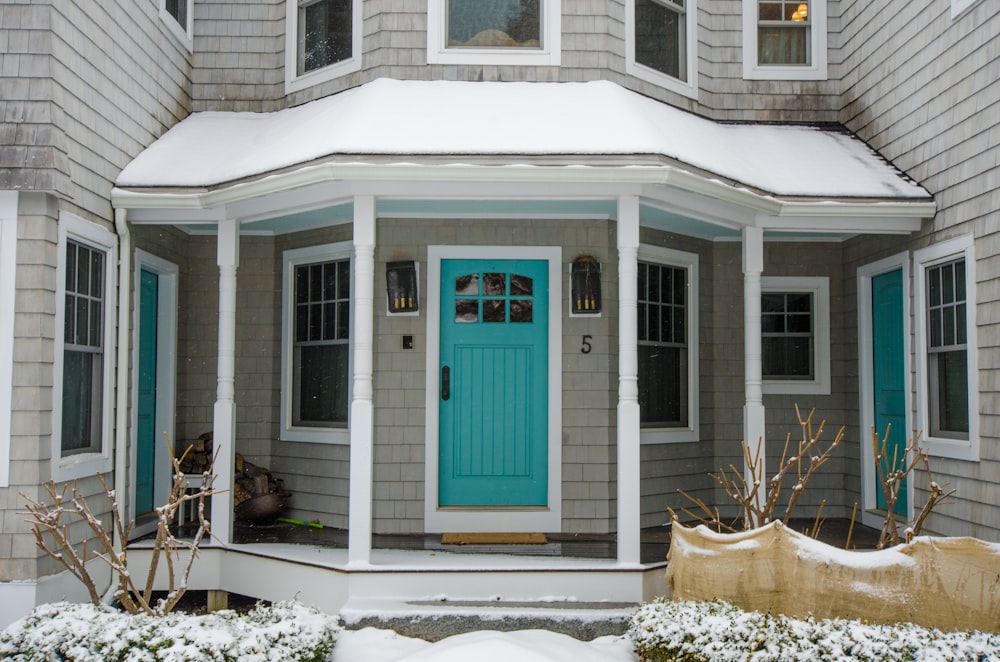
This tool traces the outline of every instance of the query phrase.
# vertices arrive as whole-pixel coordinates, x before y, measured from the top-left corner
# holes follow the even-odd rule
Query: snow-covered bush
[[[270,606],[259,604],[246,615],[228,609],[199,616],[173,613],[157,616],[127,614],[107,606],[61,602],[39,606],[29,616],[14,623],[0,634],[0,659],[22,662],[47,662],[51,660],[71,660],[75,662],[128,662],[163,661],[176,662],[209,660],[250,662],[281,661],[321,662],[329,656],[335,645],[338,629],[334,618],[294,602],[276,603]]]
[[[910,624],[876,625],[854,620],[801,620],[783,616],[744,611],[722,601],[695,602],[660,599],[640,607],[631,619],[628,634],[641,658],[649,662],[723,662],[727,661],[780,662],[860,661],[885,662],[906,660],[992,662],[1000,661],[1000,635],[980,632],[943,632]]]

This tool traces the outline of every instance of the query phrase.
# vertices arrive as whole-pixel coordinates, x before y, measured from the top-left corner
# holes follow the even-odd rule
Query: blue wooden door
[[[156,274],[144,269],[140,271],[138,373],[136,386],[137,394],[136,465],[135,469],[136,495],[135,514],[150,512],[154,507],[154,485],[156,437],[156,397],[158,278]]]
[[[548,444],[547,434],[548,294],[548,263],[542,260],[442,260],[441,265],[439,495],[440,506],[547,506]]]
[[[906,446],[905,401],[905,387],[903,293],[902,269],[897,269],[872,278],[872,329],[874,416],[875,428],[881,439],[889,425],[890,432],[887,447],[887,454],[890,459],[894,456],[901,459]],[[907,511],[907,498],[906,485],[901,485],[899,498],[896,503],[895,511],[905,515]],[[887,508],[881,486],[876,485],[877,508]]]

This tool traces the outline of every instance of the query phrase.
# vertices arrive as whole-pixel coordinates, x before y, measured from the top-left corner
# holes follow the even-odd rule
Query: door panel
[[[546,506],[547,497],[547,465],[548,263],[540,260],[443,260],[441,266],[441,374],[439,452],[439,506]]]
[[[158,278],[156,274],[143,269],[140,274],[139,321],[139,333],[137,393],[136,465],[135,469],[136,483],[136,495],[135,514],[150,512],[154,506],[155,451],[156,443],[156,411]]]
[[[901,458],[906,446],[905,399],[905,386],[903,295],[903,285],[902,270],[898,269],[872,278],[872,351],[874,410],[875,428],[881,440],[888,426],[890,431],[887,446],[887,454],[890,459],[894,456]],[[900,495],[895,508],[895,512],[906,515],[908,506],[906,484],[900,487]],[[876,485],[876,503],[878,508],[886,509],[886,503],[880,485]]]

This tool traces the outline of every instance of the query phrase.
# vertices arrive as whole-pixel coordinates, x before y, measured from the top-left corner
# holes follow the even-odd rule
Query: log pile
[[[255,497],[271,494],[281,495],[287,499],[288,493],[284,487],[283,480],[275,477],[268,469],[256,465],[248,461],[240,454],[236,452],[235,459],[233,506],[237,507]],[[188,449],[180,464],[181,471],[186,474],[199,475],[210,468],[213,460],[213,432],[205,432],[195,441],[186,444],[177,449],[177,453],[183,453]]]

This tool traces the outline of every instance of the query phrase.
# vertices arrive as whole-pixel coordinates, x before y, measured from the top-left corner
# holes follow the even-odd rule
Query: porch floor
[[[455,553],[574,558],[602,560],[613,560],[616,556],[616,536],[612,534],[584,534],[548,533],[546,544],[441,544],[441,534],[374,534],[372,541],[373,550],[442,551]],[[347,549],[348,532],[344,529],[320,528],[277,521],[263,524],[235,523],[232,541],[237,544],[290,544],[335,549]],[[670,529],[666,526],[643,528],[640,535],[640,559],[643,564],[665,563],[670,541]],[[830,519],[823,522],[819,539],[838,547],[844,547],[850,528],[850,521],[846,519]],[[851,549],[874,549],[878,541],[879,531],[856,522],[851,533]],[[811,528],[813,521],[804,519],[792,521],[792,528],[799,531]]]

